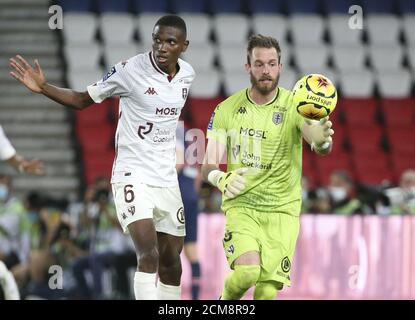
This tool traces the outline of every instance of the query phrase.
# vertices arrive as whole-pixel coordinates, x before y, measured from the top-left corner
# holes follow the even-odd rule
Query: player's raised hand
[[[332,128],[332,123],[329,119],[329,117],[326,117],[319,120],[319,121],[307,119],[305,121],[310,127],[309,131],[311,136],[312,145],[313,149],[317,148],[318,149],[327,149],[332,141],[332,135],[334,134],[334,130]]]
[[[44,165],[42,161],[35,159],[31,160],[24,160],[21,165],[21,170],[25,173],[31,174],[34,175],[43,175],[44,173]]]
[[[10,75],[24,84],[27,88],[36,93],[42,93],[42,87],[45,85],[46,81],[45,77],[37,59],[35,61],[35,68],[32,67],[24,58],[17,54],[16,57],[10,59],[10,66],[14,69],[10,73]]]

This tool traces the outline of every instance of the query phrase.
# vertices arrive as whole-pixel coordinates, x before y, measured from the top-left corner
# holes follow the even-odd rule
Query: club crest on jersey
[[[188,89],[186,88],[182,88],[182,96],[184,100],[187,98],[188,93]]]
[[[102,81],[106,81],[109,77],[116,73],[116,70],[114,65],[109,72],[104,76]]]
[[[274,112],[272,118],[273,123],[276,125],[277,125],[283,122],[284,114],[281,112]]]

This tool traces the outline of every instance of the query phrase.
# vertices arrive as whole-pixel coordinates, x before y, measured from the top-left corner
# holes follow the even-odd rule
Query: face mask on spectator
[[[8,193],[9,191],[7,186],[3,184],[0,184],[0,201],[5,201],[7,199]]]
[[[32,223],[36,223],[38,221],[39,217],[38,213],[35,211],[30,211],[27,213],[29,221]]]
[[[335,202],[339,202],[347,198],[347,191],[345,188],[341,187],[329,187],[329,191],[332,198]]]

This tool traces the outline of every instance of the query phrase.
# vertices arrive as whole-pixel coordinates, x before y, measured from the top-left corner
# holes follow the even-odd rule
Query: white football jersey
[[[0,160],[7,160],[9,159],[16,154],[16,151],[6,136],[1,125],[0,126]]]
[[[195,73],[191,65],[179,58],[178,62],[180,69],[173,79],[156,65],[152,51],[132,57],[126,61],[116,64],[104,77],[101,81],[87,87],[88,92],[94,102],[99,103],[110,96],[120,96],[119,113],[119,120],[115,140],[116,153],[112,173],[112,183],[123,182],[140,182],[154,186],[164,186],[168,187],[177,185],[176,158],[175,149],[176,141],[175,134],[179,116],[187,98]]]

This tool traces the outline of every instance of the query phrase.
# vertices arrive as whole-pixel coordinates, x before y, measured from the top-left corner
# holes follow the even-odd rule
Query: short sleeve
[[[225,144],[227,143],[227,129],[228,129],[225,109],[220,105],[218,105],[215,109],[211,116],[207,129],[207,138],[209,139],[213,139],[222,143]]]
[[[128,73],[126,68],[127,64],[126,62],[120,62],[111,68],[109,72],[99,81],[94,84],[87,87],[88,92],[91,97],[95,103],[99,103],[108,98],[114,96],[126,96],[130,94],[130,89],[128,77]]]
[[[15,155],[16,153],[16,151],[6,136],[1,126],[0,127],[0,160],[4,161],[9,159]]]

